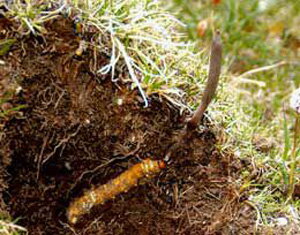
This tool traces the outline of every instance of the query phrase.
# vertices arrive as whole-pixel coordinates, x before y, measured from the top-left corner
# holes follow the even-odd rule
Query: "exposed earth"
[[[111,82],[111,74],[103,75],[97,73],[97,69],[109,63],[109,53],[96,51],[90,44],[81,54],[77,51],[82,40],[93,42],[93,31],[79,36],[74,30],[74,22],[62,16],[45,24],[47,32],[43,36],[21,35],[17,32],[15,23],[5,18],[0,18],[0,38],[5,39],[16,39],[7,52],[0,57],[4,64],[0,66],[0,94],[5,100],[0,109],[7,114],[1,118],[1,152],[0,179],[1,187],[0,198],[2,213],[10,216],[15,219],[19,218],[17,223],[27,228],[30,234],[254,234],[255,213],[249,205],[242,202],[247,198],[241,196],[237,183],[243,165],[232,153],[221,154],[216,147],[218,138],[207,121],[201,130],[195,130],[175,148],[169,159],[164,158],[178,138],[190,113],[179,108],[157,94],[149,94],[149,107],[145,108],[137,90],[131,88],[131,82],[125,66],[120,64],[115,75],[116,82]],[[146,158],[166,160],[166,167],[154,178],[144,180],[134,188],[101,205],[95,207],[75,225],[69,224],[66,217],[66,210],[71,202],[92,187],[104,184],[137,163]]]

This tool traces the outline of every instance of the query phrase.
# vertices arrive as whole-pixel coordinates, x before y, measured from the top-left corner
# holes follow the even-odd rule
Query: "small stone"
[[[123,99],[119,98],[117,100],[117,105],[121,106],[123,103]]]
[[[288,219],[284,217],[280,217],[275,219],[274,220],[275,225],[280,226],[286,226],[288,223]]]
[[[12,104],[8,102],[6,102],[1,105],[1,109],[4,111],[7,111],[13,108]]]
[[[20,94],[21,90],[22,92],[22,87],[20,86],[19,85],[16,89],[16,93],[15,91],[16,95]]]
[[[67,170],[71,170],[72,168],[70,164],[70,162],[65,162],[65,166]]]

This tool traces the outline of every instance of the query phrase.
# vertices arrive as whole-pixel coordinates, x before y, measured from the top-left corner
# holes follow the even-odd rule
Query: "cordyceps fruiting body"
[[[141,162],[136,164],[115,178],[111,180],[105,184],[85,192],[83,196],[75,199],[70,205],[67,211],[67,215],[69,222],[75,224],[80,216],[89,212],[92,207],[96,205],[101,205],[106,201],[112,199],[116,196],[121,193],[126,192],[133,187],[136,186],[139,180],[145,177],[150,177],[158,173],[162,169],[166,167],[164,161],[157,161],[149,159],[146,159]]]

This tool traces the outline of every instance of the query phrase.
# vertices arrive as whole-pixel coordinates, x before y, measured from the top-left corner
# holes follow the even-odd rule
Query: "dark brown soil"
[[[11,94],[10,98],[2,108],[9,106],[27,105],[22,110],[9,113],[2,121],[0,180],[7,188],[2,190],[2,211],[6,211],[14,218],[20,218],[18,223],[27,228],[30,234],[252,234],[254,218],[252,210],[243,204],[235,182],[238,178],[241,165],[231,154],[221,155],[215,147],[217,139],[208,126],[200,131],[195,131],[176,148],[167,163],[167,167],[155,178],[147,180],[131,190],[102,205],[93,208],[91,213],[85,216],[74,226],[67,223],[66,210],[72,200],[94,185],[98,186],[115,177],[143,158],[164,159],[171,146],[175,143],[184,126],[188,113],[180,114],[179,109],[156,94],[151,94],[149,98],[150,106],[145,109],[137,91],[129,89],[130,83],[120,82],[112,83],[109,75],[105,76],[96,74],[96,69],[107,64],[109,60],[108,54],[95,52],[90,46],[81,56],[76,56],[75,52],[82,38],[75,34],[72,22],[62,17],[46,24],[47,33],[43,37],[21,36],[14,31],[15,26],[4,18],[0,19],[1,38],[19,38],[7,54],[0,58],[6,65],[0,67],[1,96]],[[130,77],[123,67],[116,73],[116,78]],[[93,41],[93,33],[85,35],[84,40]],[[22,86],[22,91],[14,92],[17,86]]]

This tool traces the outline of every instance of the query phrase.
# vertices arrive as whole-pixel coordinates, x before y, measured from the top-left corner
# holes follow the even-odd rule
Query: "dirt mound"
[[[128,192],[122,194],[102,205],[95,207],[74,226],[69,224],[66,217],[66,211],[71,201],[93,186],[104,184],[143,159],[147,158],[165,160],[166,153],[175,142],[184,125],[187,115],[157,94],[150,95],[148,108],[143,108],[143,101],[136,90],[129,89],[132,84],[124,82],[128,76],[126,69],[119,69],[115,78],[124,78],[115,83],[111,82],[110,76],[98,75],[95,70],[107,64],[110,59],[105,52],[97,52],[90,46],[80,56],[76,52],[83,38],[75,34],[73,22],[63,17],[46,24],[47,33],[42,37],[35,37],[31,35],[21,37],[14,33],[12,22],[2,24],[2,38],[18,38],[8,53],[1,58],[6,64],[0,67],[1,83],[17,83],[17,90],[5,104],[15,107],[25,105],[26,107],[7,116],[3,121],[3,135],[1,141],[1,154],[6,163],[1,168],[3,183],[8,187],[3,193],[6,209],[13,218],[20,218],[18,223],[28,229],[31,234],[223,234],[250,234],[253,217],[250,208],[242,205],[234,183],[241,167],[238,161],[232,156],[221,156],[215,147],[216,137],[207,127],[201,131],[196,131],[176,149],[166,163],[167,167],[153,179],[147,180]],[[2,94],[7,93],[7,86],[2,86]],[[83,40],[92,40],[92,33]],[[8,173],[3,179],[4,172]]]

